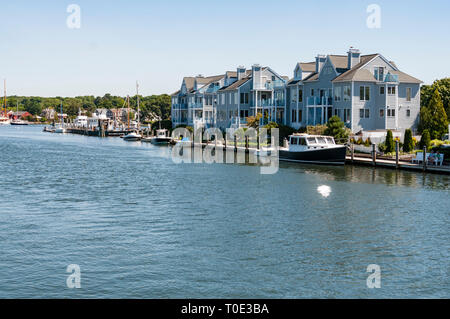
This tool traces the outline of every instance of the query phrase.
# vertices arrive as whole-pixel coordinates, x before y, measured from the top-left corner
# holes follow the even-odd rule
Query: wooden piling
[[[376,166],[376,144],[372,144],[372,156],[373,166]]]
[[[399,166],[399,142],[400,141],[396,140],[396,167],[398,170]]]

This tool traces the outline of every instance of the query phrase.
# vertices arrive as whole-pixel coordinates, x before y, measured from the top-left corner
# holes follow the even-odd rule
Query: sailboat
[[[138,131],[129,133],[122,138],[126,141],[139,141],[142,139],[142,135],[139,134],[140,124],[140,115],[139,96],[139,89],[138,91],[139,86],[137,82],[136,83],[137,99],[138,117],[137,130]],[[129,96],[127,96],[128,107],[127,111],[128,115],[128,130],[130,127],[129,108]]]
[[[11,123],[11,125],[18,125],[22,126],[24,125],[28,125],[28,122],[25,121],[18,118],[16,120],[12,120]],[[19,110],[18,106],[18,102],[16,102],[17,113],[18,115]]]
[[[6,92],[6,78],[4,81],[4,102],[2,106],[4,107],[3,113],[1,114],[0,115],[0,125],[9,125],[11,122],[7,115],[7,109]]]
[[[55,129],[54,133],[66,133],[66,130],[64,126],[63,108],[63,106],[62,102],[61,100],[60,111],[60,116],[61,120],[59,126]]]

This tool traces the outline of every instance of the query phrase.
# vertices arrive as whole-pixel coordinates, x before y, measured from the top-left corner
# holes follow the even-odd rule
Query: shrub
[[[405,153],[409,153],[413,151],[414,149],[414,143],[412,135],[412,131],[409,129],[408,128],[405,132],[403,148],[403,150]]]
[[[385,143],[386,149],[386,153],[391,153],[395,151],[395,146],[393,136],[393,134],[391,130],[389,130],[388,129]]]
[[[364,141],[364,146],[368,147],[372,145],[372,143],[370,138],[367,138],[365,142]]]
[[[422,150],[425,146],[427,150],[429,150],[431,146],[431,141],[430,132],[426,129],[425,129],[422,134],[421,140],[419,145]]]
[[[325,135],[332,136],[337,140],[345,140],[347,139],[349,135],[347,129],[346,131],[345,125],[338,116],[334,116],[332,117],[331,117],[326,125],[327,127],[324,132]]]

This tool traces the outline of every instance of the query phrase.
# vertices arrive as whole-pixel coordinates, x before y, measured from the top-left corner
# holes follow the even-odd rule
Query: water
[[[259,167],[242,165],[176,165],[171,161],[168,148],[125,142],[117,138],[101,138],[43,133],[41,127],[0,127],[0,186],[2,199],[0,213],[0,298],[343,298],[450,298],[449,263],[449,177],[389,170],[353,167],[325,167],[282,164],[277,175],[260,175]],[[370,263],[381,266],[381,289],[367,289],[367,267]],[[81,289],[68,289],[66,267],[77,263],[81,268]]]

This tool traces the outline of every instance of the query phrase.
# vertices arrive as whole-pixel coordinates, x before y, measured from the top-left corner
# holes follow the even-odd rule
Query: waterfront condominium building
[[[351,48],[346,55],[318,55],[313,62],[297,63],[292,81],[269,68],[254,64],[250,70],[239,66],[235,72],[227,72],[222,75],[207,77],[184,77],[180,90],[172,95],[172,120],[174,127],[183,124],[195,127],[218,127],[222,129],[233,127],[245,127],[247,117],[262,113],[261,125],[271,121],[297,128],[313,125],[324,124],[334,115],[339,116],[353,133],[388,129],[402,131],[408,128],[416,129],[418,123],[420,108],[420,89],[421,81],[399,70],[395,63],[388,60],[380,54],[362,55],[359,50]]]
[[[294,78],[287,84],[289,101],[288,105],[289,119],[289,125],[295,128],[303,127],[310,125],[325,124],[332,115],[338,115],[353,133],[364,131],[385,130],[389,129],[403,131],[409,128],[416,129],[418,124],[420,108],[420,89],[421,81],[399,70],[395,63],[390,61],[380,54],[362,55],[359,50],[351,48],[346,55],[318,55],[313,62],[297,64],[294,70]]]

